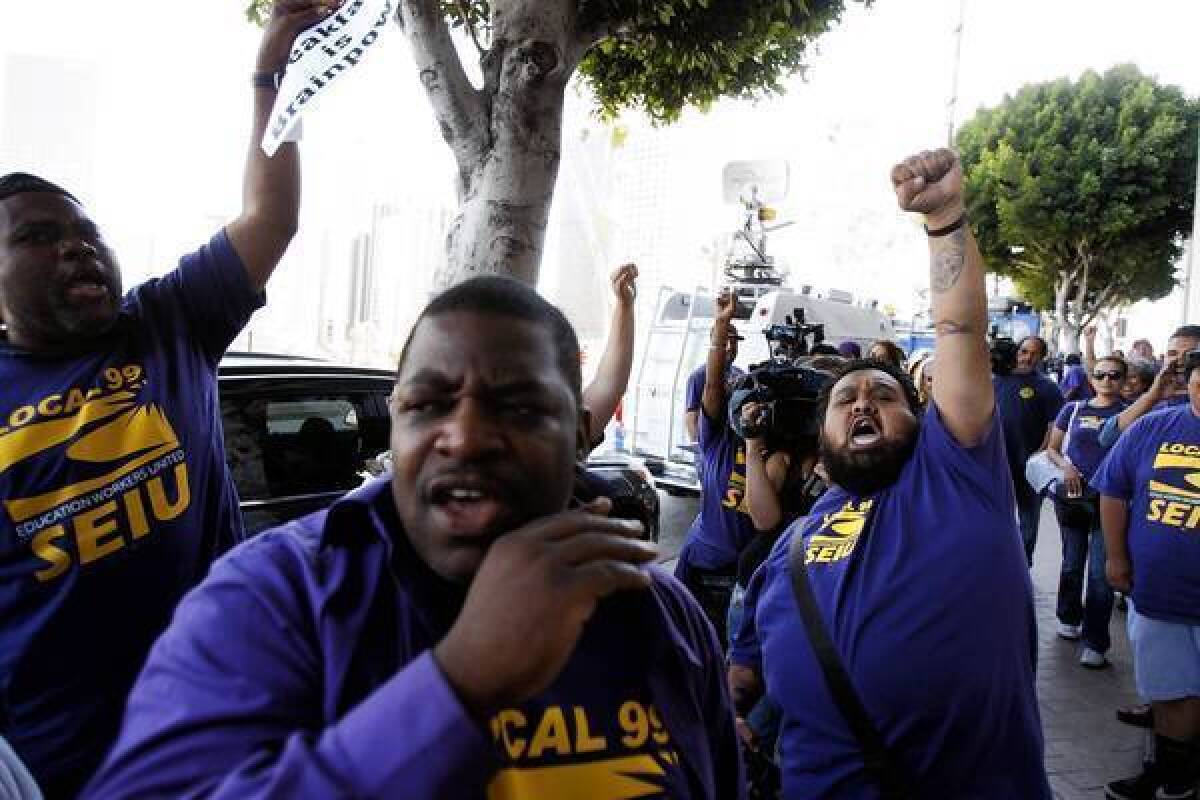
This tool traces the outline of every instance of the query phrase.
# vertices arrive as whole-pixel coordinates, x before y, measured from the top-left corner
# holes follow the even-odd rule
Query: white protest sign
[[[273,156],[282,142],[294,140],[302,114],[312,107],[317,97],[344,72],[357,65],[369,48],[375,44],[392,15],[392,0],[348,0],[337,12],[300,34],[294,42],[261,147],[268,156]]]

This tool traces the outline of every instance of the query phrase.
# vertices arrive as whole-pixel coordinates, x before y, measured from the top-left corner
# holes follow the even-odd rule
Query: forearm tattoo
[[[930,283],[932,290],[939,293],[948,291],[956,285],[965,266],[966,244],[966,234],[962,228],[947,235],[930,239],[931,250]]]

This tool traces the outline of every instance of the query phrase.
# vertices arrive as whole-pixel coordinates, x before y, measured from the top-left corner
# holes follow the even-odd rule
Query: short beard
[[[891,486],[897,481],[903,469],[914,453],[920,429],[919,423],[901,441],[888,441],[868,451],[852,452],[848,448],[834,449],[822,434],[820,441],[820,459],[832,483],[859,497],[871,495]]]

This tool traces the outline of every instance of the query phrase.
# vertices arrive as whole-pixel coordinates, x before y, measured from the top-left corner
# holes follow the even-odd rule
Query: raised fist
[[[900,209],[925,214],[929,228],[939,228],[953,223],[963,212],[962,184],[963,180],[961,166],[957,156],[952,150],[943,148],[935,151],[924,151],[906,159],[892,168],[891,178]]]
[[[638,269],[636,264],[628,263],[619,267],[612,273],[610,280],[613,291],[619,305],[627,308],[632,306],[637,297],[637,287],[636,282],[638,275]]]
[[[736,300],[731,289],[726,288],[719,293],[716,299],[717,320],[726,322],[727,323],[733,319],[737,307]]]

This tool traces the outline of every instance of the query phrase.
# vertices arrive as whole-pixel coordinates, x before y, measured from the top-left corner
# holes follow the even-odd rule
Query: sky
[[[651,131],[632,113],[624,121],[633,136],[665,136],[675,159],[688,167],[671,172],[663,224],[677,245],[679,266],[664,265],[661,272],[686,284],[714,230],[727,230],[735,215],[720,199],[720,169],[727,159],[783,158],[790,164],[792,182],[781,216],[798,222],[773,241],[774,250],[803,282],[836,274],[841,284],[904,309],[926,281],[924,246],[913,222],[896,211],[887,176],[890,165],[912,152],[945,143],[954,73],[956,26],[963,15],[956,124],[1023,85],[1129,62],[1195,96],[1200,95],[1200,3],[1189,0],[877,0],[869,10],[853,3],[838,26],[820,42],[805,78],[790,80],[787,95],[755,103],[726,101],[709,113],[689,112],[671,132]],[[11,54],[61,57],[101,76],[96,188],[88,203],[117,230],[116,244],[151,226],[163,244],[124,260],[133,279],[154,271],[166,251],[195,238],[202,226],[236,212],[249,123],[250,80],[259,31],[243,21],[241,0],[182,3],[157,0],[39,0],[19,3],[9,0],[0,32],[0,71]],[[302,225],[326,225],[363,216],[362,198],[395,191],[433,203],[452,204],[452,165],[416,80],[402,34],[394,29],[305,123],[303,150],[306,198]],[[573,92],[565,134],[593,126],[586,99]],[[46,96],[46,125],[70,125],[71,111]],[[637,253],[599,253],[597,263],[615,263]],[[1178,301],[1169,314],[1159,305],[1150,317],[1176,322]],[[54,174],[53,163],[21,166]]]

